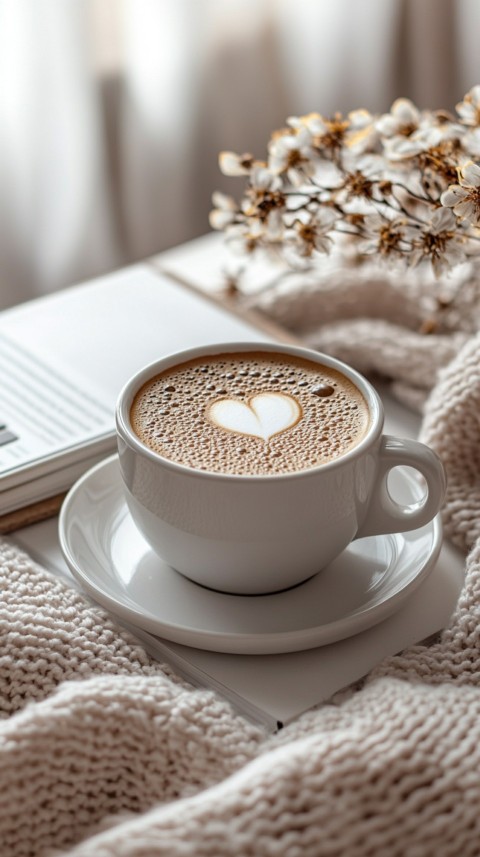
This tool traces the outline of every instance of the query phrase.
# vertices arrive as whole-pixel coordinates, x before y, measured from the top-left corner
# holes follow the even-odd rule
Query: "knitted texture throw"
[[[447,535],[467,552],[465,585],[450,624],[432,645],[414,647],[381,663],[360,686],[305,714],[273,737],[241,717],[211,691],[192,689],[164,665],[152,662],[140,645],[101,610],[35,564],[5,539],[0,545],[0,857],[94,857],[167,857],[221,855],[261,857],[430,857],[480,856],[480,336],[469,330],[472,311],[456,327],[428,337],[415,332],[414,303],[396,299],[381,310],[370,295],[371,286],[359,286],[360,320],[350,312],[353,285],[343,281],[340,291],[344,309],[319,325],[320,301],[306,288],[296,303],[288,293],[255,298],[278,319],[286,318],[309,342],[347,358],[365,371],[382,367],[405,394],[424,408],[422,439],[436,449],[444,461],[449,482],[444,518]],[[310,333],[301,323],[309,318]]]

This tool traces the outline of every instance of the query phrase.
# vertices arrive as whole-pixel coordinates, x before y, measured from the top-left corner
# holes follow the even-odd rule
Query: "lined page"
[[[64,377],[60,370],[56,370],[32,356],[20,346],[1,334],[0,339],[0,476],[12,469],[37,460],[52,453],[57,453],[74,445],[87,442],[114,428],[111,409],[94,397],[88,389],[82,389],[78,383],[72,383],[71,376]]]

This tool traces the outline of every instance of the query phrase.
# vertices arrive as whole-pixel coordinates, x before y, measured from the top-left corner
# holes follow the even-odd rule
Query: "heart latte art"
[[[342,456],[361,441],[368,429],[370,419],[368,405],[358,388],[343,374],[322,364],[286,352],[251,351],[202,356],[174,366],[151,378],[135,395],[130,414],[131,425],[140,440],[156,453],[188,468],[236,476],[266,476],[293,473],[321,465]]]
[[[302,410],[297,400],[288,394],[277,392],[263,392],[255,395],[244,402],[233,398],[226,398],[215,401],[207,407],[207,418],[217,427],[242,435],[257,437],[266,441],[297,424],[302,416]]]

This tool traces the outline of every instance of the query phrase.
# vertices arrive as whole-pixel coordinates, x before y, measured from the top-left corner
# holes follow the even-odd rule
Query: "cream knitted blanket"
[[[361,685],[308,713],[273,737],[248,723],[212,692],[190,688],[163,665],[152,662],[140,646],[107,615],[39,567],[6,540],[0,543],[0,821],[0,857],[35,857],[67,854],[73,857],[178,857],[189,854],[265,857],[373,857],[466,857],[480,854],[480,335],[472,334],[474,299],[461,324],[446,324],[429,338],[416,333],[415,303],[396,299],[381,311],[368,289],[358,296],[362,320],[349,311],[349,288],[339,289],[344,308],[321,324],[321,303],[306,289],[302,294],[303,313],[287,292],[255,299],[278,319],[286,320],[310,342],[348,358],[367,371],[380,368],[396,381],[399,391],[420,405],[435,384],[426,404],[422,435],[442,456],[450,480],[444,517],[447,534],[468,553],[465,586],[450,625],[433,645],[415,647],[383,662]]]

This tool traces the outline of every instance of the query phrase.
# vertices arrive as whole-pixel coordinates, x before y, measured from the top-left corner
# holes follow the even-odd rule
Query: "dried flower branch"
[[[359,109],[343,117],[339,113],[329,120],[317,113],[287,119],[287,127],[271,134],[266,160],[256,160],[251,154],[220,153],[220,168],[225,175],[244,177],[248,182],[240,203],[222,193],[214,193],[210,226],[225,231],[227,241],[244,255],[263,250],[283,260],[290,269],[312,267],[318,257],[330,251],[335,242],[347,247],[354,241],[356,255],[367,260],[371,256],[410,267],[429,264],[437,277],[480,252],[480,84],[471,89],[456,107],[456,116],[443,111],[420,111],[409,99],[396,99],[388,114],[376,116]]]

